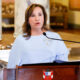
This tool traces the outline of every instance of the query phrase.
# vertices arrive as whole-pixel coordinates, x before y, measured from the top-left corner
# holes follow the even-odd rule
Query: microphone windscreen
[[[46,34],[47,33],[43,32],[43,35],[46,36]]]

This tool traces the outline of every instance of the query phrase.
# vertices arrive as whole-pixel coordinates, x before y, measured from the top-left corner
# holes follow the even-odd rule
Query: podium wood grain
[[[44,80],[43,77],[43,71],[49,71],[47,70],[52,71],[53,71],[53,79],[51,80],[80,80],[80,76],[79,78],[80,74],[80,70],[79,65],[58,65],[54,66],[21,66],[16,69],[4,69],[4,80]]]

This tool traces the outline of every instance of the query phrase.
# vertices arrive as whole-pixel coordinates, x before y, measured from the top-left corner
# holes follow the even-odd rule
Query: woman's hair
[[[45,10],[43,6],[39,4],[33,4],[27,8],[25,14],[25,21],[23,25],[23,33],[28,35],[24,35],[24,37],[30,37],[31,35],[31,27],[29,23],[29,17],[31,16],[34,9],[34,8],[39,7],[41,8],[44,16],[44,23],[42,27],[42,29],[47,30],[48,30],[46,25],[47,23],[47,15]]]

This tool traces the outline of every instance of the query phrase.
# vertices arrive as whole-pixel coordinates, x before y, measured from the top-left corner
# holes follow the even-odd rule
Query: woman
[[[11,68],[16,68],[16,65],[21,66],[23,64],[29,64],[44,63],[50,63],[54,61],[55,60],[60,60],[67,61],[68,59],[68,54],[69,52],[64,43],[60,41],[55,40],[51,40],[47,38],[47,37],[43,35],[43,32],[45,32],[48,37],[57,38],[57,39],[61,39],[59,35],[58,34],[47,30],[46,26],[47,18],[47,17],[44,7],[39,4],[33,4],[26,10],[25,17],[25,21],[23,27],[23,35],[21,35],[17,37],[11,50],[9,59],[8,66],[6,67]]]

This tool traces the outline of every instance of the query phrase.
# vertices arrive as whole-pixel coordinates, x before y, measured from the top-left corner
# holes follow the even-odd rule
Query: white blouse
[[[43,63],[50,63],[54,61],[55,60],[59,60],[68,61],[68,55],[69,51],[66,47],[63,41],[53,40],[47,38],[47,37],[42,34],[43,35],[35,36],[31,36],[30,39],[26,40],[27,39],[22,36],[24,35],[19,35],[16,39],[11,50],[10,54],[7,68],[16,68],[16,65],[21,66],[23,64],[28,64]],[[51,38],[61,39],[59,35],[57,33],[49,31],[48,32],[47,30],[46,35]]]

